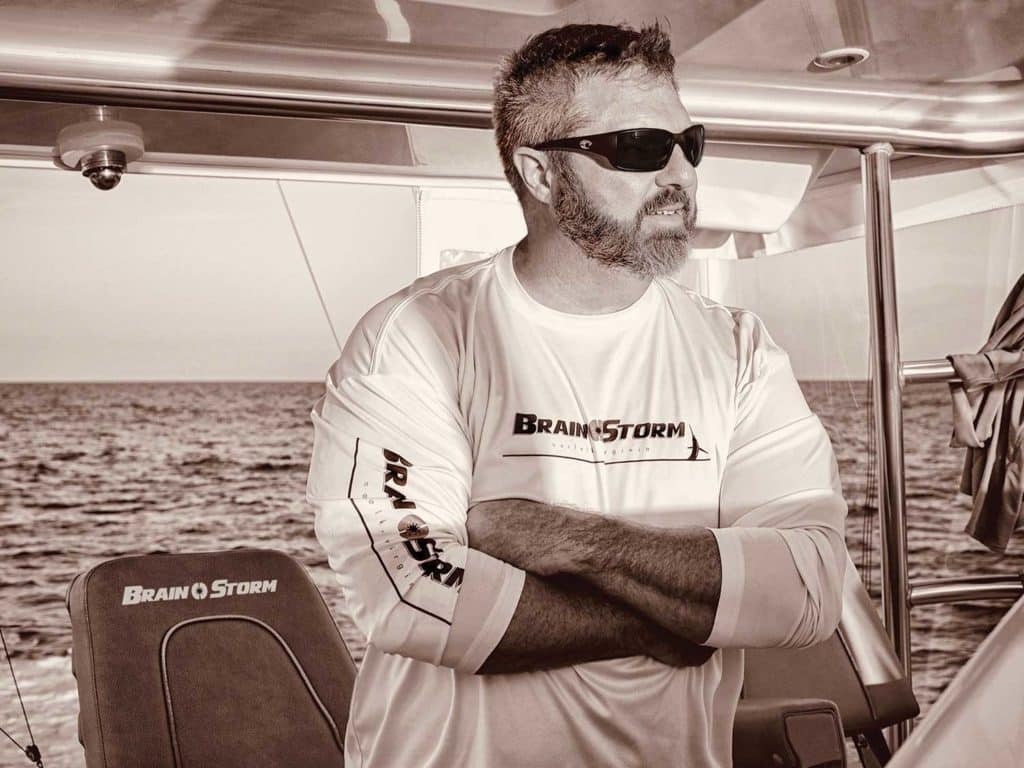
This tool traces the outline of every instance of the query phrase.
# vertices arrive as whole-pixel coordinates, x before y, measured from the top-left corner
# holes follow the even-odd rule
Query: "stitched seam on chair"
[[[175,766],[181,766],[180,751],[174,726],[173,708],[167,672],[166,655],[169,640],[176,631],[190,624],[219,620],[236,620],[247,621],[257,625],[271,634],[286,652],[288,656],[318,708],[330,727],[336,743],[344,754],[344,739],[339,733],[336,723],[318,695],[302,666],[283,637],[269,625],[262,621],[249,616],[234,614],[224,614],[212,616],[197,617],[181,621],[167,630],[161,644],[161,674],[164,690],[175,762]]]

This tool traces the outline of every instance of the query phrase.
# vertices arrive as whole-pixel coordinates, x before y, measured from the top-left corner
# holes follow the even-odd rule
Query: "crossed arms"
[[[416,437],[368,433],[350,421],[395,398],[402,384],[376,382],[373,394],[357,392],[365,383],[344,382],[345,396],[333,387],[314,415],[317,431],[308,495],[317,508],[316,532],[342,585],[355,622],[378,649],[473,673],[519,672],[641,654],[675,666],[702,664],[717,647],[799,646],[825,640],[838,623],[846,555],[841,532],[845,510],[832,449],[818,420],[811,414],[738,447],[728,459],[718,506],[725,528],[654,528],[581,511],[514,499],[482,502],[470,508],[468,472],[460,481],[452,464],[469,464],[469,457],[443,453],[437,444],[459,447],[458,435],[436,423]],[[403,518],[412,513],[424,529],[407,539],[401,535]],[[388,438],[402,443],[404,455],[377,444]],[[421,401],[418,419],[430,418]]]
[[[716,649],[701,645],[711,632],[721,584],[721,567],[716,540],[709,530],[695,527],[668,531],[620,522],[585,512],[518,499],[483,502],[471,508],[467,527],[471,546],[528,572],[523,593],[505,635],[480,669],[481,673],[514,672],[628,655],[647,655],[672,666],[689,666],[703,664]]]

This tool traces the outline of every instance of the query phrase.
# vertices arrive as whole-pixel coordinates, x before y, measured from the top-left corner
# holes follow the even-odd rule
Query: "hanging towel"
[[[956,354],[947,356],[961,382],[950,384],[953,407],[954,432],[949,446],[967,448],[959,491],[973,496],[972,514],[964,531],[996,553],[1005,553],[1011,534],[1022,525],[1021,508],[1024,497],[1024,462],[1020,443],[1024,435],[1024,383],[1018,380],[1024,373],[1024,275],[1021,275],[996,317],[989,340],[977,354]]]

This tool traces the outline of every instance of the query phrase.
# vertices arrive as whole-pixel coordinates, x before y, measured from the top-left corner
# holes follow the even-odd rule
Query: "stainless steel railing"
[[[1024,572],[1016,576],[993,575],[964,578],[934,579],[930,580],[914,580],[911,584],[909,597],[911,606],[940,604],[993,599],[1006,600],[1016,600],[1024,591]]]
[[[908,681],[912,680],[909,637],[910,607],[980,600],[1014,600],[1024,594],[1024,574],[907,580],[906,516],[902,427],[902,390],[910,383],[959,382],[954,369],[947,359],[900,362],[895,277],[888,203],[888,153],[883,150],[872,153],[865,149],[862,165],[865,192],[866,232],[874,373],[872,378],[877,434],[884,436],[879,445],[878,461],[880,484],[879,512],[882,523],[883,612],[887,629]],[[911,723],[905,722],[890,731],[890,742],[894,750],[909,736]]]
[[[882,605],[885,625],[907,681],[912,687],[908,573],[907,557],[902,408],[902,392],[890,185],[890,162],[894,147],[888,144],[875,144],[862,151],[861,160],[865,214],[865,231],[873,372],[871,379],[876,430],[881,534]],[[905,720],[890,729],[890,746],[895,750],[907,739],[912,724]]]
[[[910,610],[911,606],[978,599],[1014,598],[1024,592],[1024,584],[1020,577],[1007,576],[935,580],[910,583],[908,579],[907,526],[903,439],[902,392],[908,383],[956,381],[955,372],[948,360],[926,360],[901,364],[900,358],[892,215],[890,195],[890,161],[895,149],[888,143],[876,143],[861,150],[872,360],[872,386],[876,432],[879,436],[877,458],[882,546],[882,603],[885,625],[908,682],[912,685],[910,634]],[[913,723],[905,721],[889,730],[890,746],[895,750],[908,738]]]
[[[960,381],[948,360],[944,359],[937,360],[927,360],[907,362],[902,365],[900,374],[901,384],[914,383],[948,382],[952,383]]]
[[[49,41],[47,29],[36,30],[31,41],[0,30],[0,69],[0,99],[308,118],[356,119],[488,129],[491,125],[492,81],[498,52],[356,44],[341,51],[208,40],[169,55],[138,56],[132,46],[119,47],[107,39],[99,52],[84,44],[72,54]],[[997,157],[1024,153],[1024,82],[904,82],[863,78],[824,78],[818,74],[680,65],[676,72],[681,98],[692,118],[706,124],[711,142],[866,148],[884,142],[900,153],[958,157]]]
[[[910,606],[957,602],[979,599],[1015,599],[1024,594],[1024,573],[1016,576],[1009,575],[985,576],[946,579],[916,580],[910,582],[908,598]],[[939,382],[954,383],[960,381],[948,359],[910,361],[901,366],[901,387],[911,383],[930,383]]]

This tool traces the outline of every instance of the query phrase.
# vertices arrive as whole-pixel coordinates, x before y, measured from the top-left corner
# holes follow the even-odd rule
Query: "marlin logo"
[[[277,580],[259,580],[234,582],[226,579],[217,579],[209,585],[201,581],[188,585],[165,586],[154,588],[148,588],[142,585],[130,585],[124,587],[121,605],[133,605],[141,603],[186,600],[191,599],[195,600],[218,599],[223,597],[273,593],[277,588]]]

